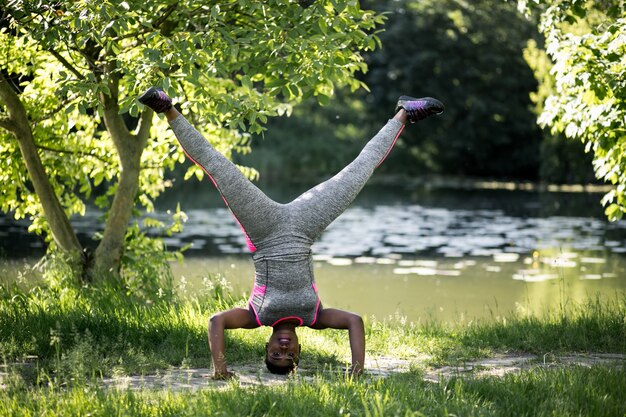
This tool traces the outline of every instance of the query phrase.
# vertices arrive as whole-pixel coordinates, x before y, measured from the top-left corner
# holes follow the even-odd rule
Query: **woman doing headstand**
[[[306,326],[315,329],[348,329],[352,354],[351,374],[359,375],[363,370],[365,355],[364,327],[362,319],[358,314],[331,308],[322,308],[313,274],[311,246],[331,222],[345,210],[361,190],[376,168],[387,156],[402,131],[407,120],[413,123],[443,111],[443,104],[434,98],[414,98],[403,96],[398,101],[395,115],[365,146],[358,156],[335,176],[307,191],[288,204],[281,204],[272,200],[247,179],[234,164],[213,148],[209,143],[172,105],[171,99],[160,89],[153,87],[139,97],[139,101],[159,113],[164,113],[171,127],[187,156],[204,170],[211,179],[243,231],[254,262],[255,278],[247,309],[235,308],[216,314],[210,318],[208,334],[215,378],[226,378],[233,375],[226,368],[224,330],[240,328],[250,329],[269,325],[274,329],[266,346],[266,364],[270,372],[284,374],[293,371],[299,362],[300,348],[296,331],[296,326]]]

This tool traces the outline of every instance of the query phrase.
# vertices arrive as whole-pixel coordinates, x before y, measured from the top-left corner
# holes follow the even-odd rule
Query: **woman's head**
[[[275,328],[266,345],[266,350],[265,361],[267,368],[271,373],[280,374],[288,374],[296,369],[299,362],[301,347],[298,342],[298,338],[294,328],[286,328],[279,329]]]

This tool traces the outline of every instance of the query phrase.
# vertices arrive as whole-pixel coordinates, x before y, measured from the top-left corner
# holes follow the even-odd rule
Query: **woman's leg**
[[[400,97],[396,109],[396,114],[378,134],[368,142],[357,158],[334,177],[303,194],[288,205],[281,205],[270,199],[244,177],[237,167],[216,151],[210,145],[172,106],[171,100],[160,89],[152,87],[137,100],[159,113],[165,113],[168,120],[187,155],[209,175],[244,231],[251,251],[256,250],[254,242],[263,239],[281,228],[303,233],[311,239],[317,238],[328,225],[347,208],[365,184],[375,169],[387,156],[403,129],[407,119],[412,123],[443,111],[443,103],[429,97],[418,99],[406,96]]]
[[[381,164],[395,143],[404,128],[407,121],[414,123],[444,111],[444,105],[438,100],[430,97],[416,98],[401,95],[397,103],[395,116],[366,145],[356,159],[335,176],[303,194],[288,205],[294,227],[312,239],[316,239],[330,223],[344,211],[355,198],[370,177],[377,166]]]
[[[212,181],[220,193],[224,201],[245,233],[248,246],[252,252],[256,250],[255,244],[267,237],[273,231],[275,223],[281,218],[282,206],[269,198],[245,177],[235,165],[212,147],[208,141],[174,108],[171,108],[164,113],[170,125],[185,153],[192,161],[202,168]]]
[[[404,110],[400,110],[365,146],[356,159],[333,177],[304,193],[292,202],[287,205],[292,214],[291,218],[296,228],[312,239],[316,239],[332,221],[344,211],[359,193],[374,171],[377,166],[381,164],[397,140],[403,129],[408,116]]]

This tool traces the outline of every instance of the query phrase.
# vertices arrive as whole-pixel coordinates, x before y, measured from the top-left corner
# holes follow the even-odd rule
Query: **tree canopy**
[[[522,52],[529,38],[538,35],[535,26],[519,15],[514,4],[482,0],[469,2],[458,0],[427,0],[421,1],[404,0],[393,2],[395,8],[381,37],[383,49],[368,55],[370,68],[364,79],[373,92],[372,109],[382,119],[399,95],[407,94],[438,97],[446,106],[445,116],[422,123],[402,136],[409,150],[404,153],[403,166],[420,165],[427,167],[426,172],[440,172],[445,174],[536,179],[541,133],[535,124],[528,92],[534,90],[537,84],[532,72],[524,61]],[[372,7],[377,9],[387,7],[380,2],[372,2]]]
[[[290,112],[292,105],[309,96],[325,102],[337,86],[364,87],[355,75],[367,68],[360,52],[377,46],[376,30],[384,17],[360,8],[356,0],[322,0],[314,2],[230,0],[225,2],[136,0],[114,1],[43,2],[36,0],[10,0],[2,11],[0,30],[0,136],[0,159],[3,187],[0,202],[2,210],[33,219],[32,230],[50,231],[55,243],[63,249],[80,249],[67,227],[67,217],[84,213],[86,197],[107,211],[106,222],[95,252],[95,264],[106,271],[118,271],[127,242],[127,231],[137,203],[150,210],[154,198],[169,185],[163,173],[184,158],[162,121],[138,103],[135,97],[150,85],[161,85],[217,148],[229,157],[234,152],[248,152],[248,132],[261,132],[269,117]],[[202,176],[201,171],[192,167],[189,175]],[[60,227],[52,225],[58,217]]]
[[[594,155],[593,165],[597,177],[616,186],[601,200],[606,207],[605,213],[610,220],[619,220],[626,212],[626,6],[625,1],[546,0],[519,0],[519,8],[528,13],[535,11],[540,15],[539,27],[546,40],[545,48],[553,63],[554,88],[544,103],[539,123],[550,128],[554,132],[560,132],[570,139],[582,141]]]
[[[277,119],[252,154],[244,158],[256,167],[264,167],[261,178],[270,178],[269,167],[281,167],[274,176],[285,173],[282,182],[323,177],[341,168],[346,161],[360,150],[363,141],[373,135],[390,116],[400,95],[432,96],[442,100],[447,108],[442,116],[426,120],[404,131],[392,153],[379,168],[381,172],[411,176],[435,174],[499,178],[538,179],[539,149],[543,134],[537,125],[529,94],[537,88],[537,82],[522,53],[529,39],[540,37],[535,24],[524,18],[512,3],[486,1],[436,0],[398,0],[391,2],[370,1],[365,4],[388,18],[385,29],[379,36],[383,47],[365,55],[370,71],[360,76],[371,90],[339,94],[327,109],[296,108],[291,119]],[[281,159],[276,155],[289,155]],[[295,141],[294,137],[307,139]]]

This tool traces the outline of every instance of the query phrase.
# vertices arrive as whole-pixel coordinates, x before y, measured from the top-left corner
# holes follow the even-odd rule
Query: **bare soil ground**
[[[424,370],[423,379],[427,381],[436,383],[451,377],[468,377],[478,378],[488,376],[503,376],[508,373],[539,368],[548,368],[574,366],[603,366],[626,367],[626,354],[592,353],[573,353],[562,355],[547,354],[543,356],[525,354],[502,354],[494,357],[465,362],[454,366],[433,367],[428,365],[430,358],[426,356],[409,359],[397,359],[383,356],[370,358],[366,362],[366,378],[384,378],[391,375],[407,372],[412,368]],[[105,387],[115,389],[130,389],[134,390],[149,389],[192,390],[207,388],[225,388],[232,382],[213,380],[211,370],[207,368],[172,368],[154,374],[105,378],[99,382]],[[277,385],[286,383],[292,376],[282,376],[269,373],[261,362],[257,364],[236,365],[231,368],[236,374],[235,378],[239,386]],[[10,376],[10,369],[33,368],[33,363],[0,365],[0,389],[5,389]],[[307,369],[305,365],[299,369],[295,378],[304,379],[313,379],[317,373],[317,369]],[[325,373],[342,373],[342,369],[327,369]]]
[[[574,366],[611,366],[622,367],[626,366],[626,355],[622,354],[591,353],[585,354],[552,355],[548,354],[542,357],[526,354],[505,354],[494,357],[467,362],[456,366],[427,367],[428,357],[422,357],[409,360],[403,360],[386,357],[371,357],[366,364],[367,373],[365,378],[382,378],[395,374],[406,372],[413,367],[425,370],[424,381],[437,382],[454,376],[469,377],[502,376],[508,373],[537,368],[548,368]],[[206,368],[187,369],[175,368],[154,375],[132,376],[102,379],[102,384],[107,387],[121,389],[169,389],[173,390],[196,389],[211,387],[219,388],[228,386],[229,381],[216,381],[211,378],[211,370]],[[290,377],[275,375],[268,372],[262,363],[251,365],[232,366],[235,373],[239,386],[274,385],[286,383]],[[313,379],[316,371],[300,367],[296,378]],[[341,370],[328,370],[327,372],[341,372]]]

